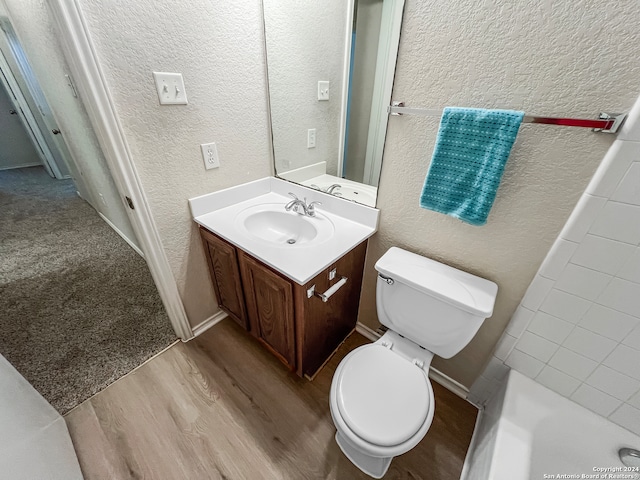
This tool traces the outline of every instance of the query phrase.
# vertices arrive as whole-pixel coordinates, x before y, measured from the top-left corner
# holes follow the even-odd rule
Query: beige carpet
[[[72,181],[51,179],[41,167],[0,171],[0,352],[59,412],[64,413],[131,370],[173,342],[176,338],[145,262],[109,227],[87,203],[78,197]]]

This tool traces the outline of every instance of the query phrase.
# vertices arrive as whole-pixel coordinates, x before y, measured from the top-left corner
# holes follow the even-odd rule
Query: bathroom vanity
[[[349,202],[272,177],[189,200],[194,220],[198,224],[215,294],[219,307],[298,375],[312,377],[355,327],[362,283],[367,240],[377,229],[378,210]],[[284,209],[290,200],[289,193],[321,203],[316,214],[311,217]]]

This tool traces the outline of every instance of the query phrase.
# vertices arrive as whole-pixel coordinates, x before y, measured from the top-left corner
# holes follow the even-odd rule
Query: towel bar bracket
[[[524,116],[523,123],[546,124],[562,126],[568,126],[588,128],[592,128],[592,132],[605,133],[617,133],[627,116],[627,113],[608,113],[602,112],[597,119],[586,119],[555,117],[547,117],[528,115]],[[442,110],[434,109],[414,108],[406,107],[404,102],[393,101],[391,105],[387,107],[387,111],[391,116],[412,115],[434,116],[438,117],[442,115]]]

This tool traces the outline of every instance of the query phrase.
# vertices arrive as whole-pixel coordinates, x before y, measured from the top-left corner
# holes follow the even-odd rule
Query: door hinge
[[[65,78],[66,76],[68,86],[71,88],[73,96],[76,98],[78,98],[78,94],[76,88],[72,79],[69,74],[65,74]]]
[[[135,209],[134,206],[132,199],[128,196],[125,196],[126,201],[130,209],[134,210]]]

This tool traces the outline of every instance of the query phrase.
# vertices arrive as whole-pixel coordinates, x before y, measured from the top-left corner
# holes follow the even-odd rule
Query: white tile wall
[[[538,311],[534,316],[532,321],[528,327],[528,331],[540,336],[557,344],[562,344],[566,339],[574,328],[573,324],[550,315],[542,311]]]
[[[608,201],[604,207],[598,214],[589,232],[596,235],[636,245],[640,242],[640,206],[616,202]]]
[[[618,273],[618,277],[628,280],[633,282],[640,283],[640,248],[636,248],[635,253],[621,269]]]
[[[613,413],[618,407],[622,405],[622,401],[619,400],[586,384],[582,384],[571,396],[570,398],[585,407],[601,415],[606,417]]]
[[[563,346],[575,352],[598,362],[602,362],[616,347],[617,343],[614,341],[580,327],[575,327],[563,344]]]
[[[560,237],[563,239],[579,243],[584,238],[599,212],[607,202],[606,198],[599,197],[587,194],[583,194],[576,207],[576,210],[580,209],[581,215],[571,215],[561,232]]]
[[[538,382],[547,387],[566,397],[570,396],[578,387],[581,383],[580,381],[548,365],[547,364],[536,378]]]
[[[548,362],[558,348],[558,345],[552,342],[530,332],[531,331],[526,331],[520,338],[516,345],[516,349],[544,362]]]
[[[613,421],[619,425],[632,431],[638,435],[640,435],[640,410],[633,407],[628,404],[622,404],[620,408],[609,417]]]
[[[629,400],[640,388],[640,382],[607,367],[600,365],[587,380],[586,383],[623,401]]]
[[[560,348],[552,358],[549,363],[553,367],[579,380],[584,381],[596,368],[598,364],[593,360],[587,358],[577,353],[565,348]]]
[[[622,180],[611,199],[612,200],[618,202],[640,205],[640,163],[636,162],[631,165]]]
[[[570,261],[575,264],[597,271],[613,275],[620,270],[635,250],[635,246],[628,244],[589,234],[587,234]]]
[[[566,267],[556,283],[554,288],[567,292],[588,300],[595,300],[604,290],[612,278],[611,276],[597,271],[569,263]]]
[[[627,126],[627,135],[637,135],[631,140],[619,140],[614,143],[533,280],[479,382],[470,389],[477,402],[482,403],[499,385],[508,367],[515,369],[568,398],[640,435],[640,101],[636,104],[638,126]]]
[[[626,338],[639,323],[639,319],[634,317],[598,304],[593,304],[583,317],[579,321],[580,326],[600,335],[619,342]]]
[[[549,292],[547,297],[540,308],[541,311],[562,319],[571,323],[578,323],[593,304],[589,301],[579,297],[559,290],[554,289]]]

